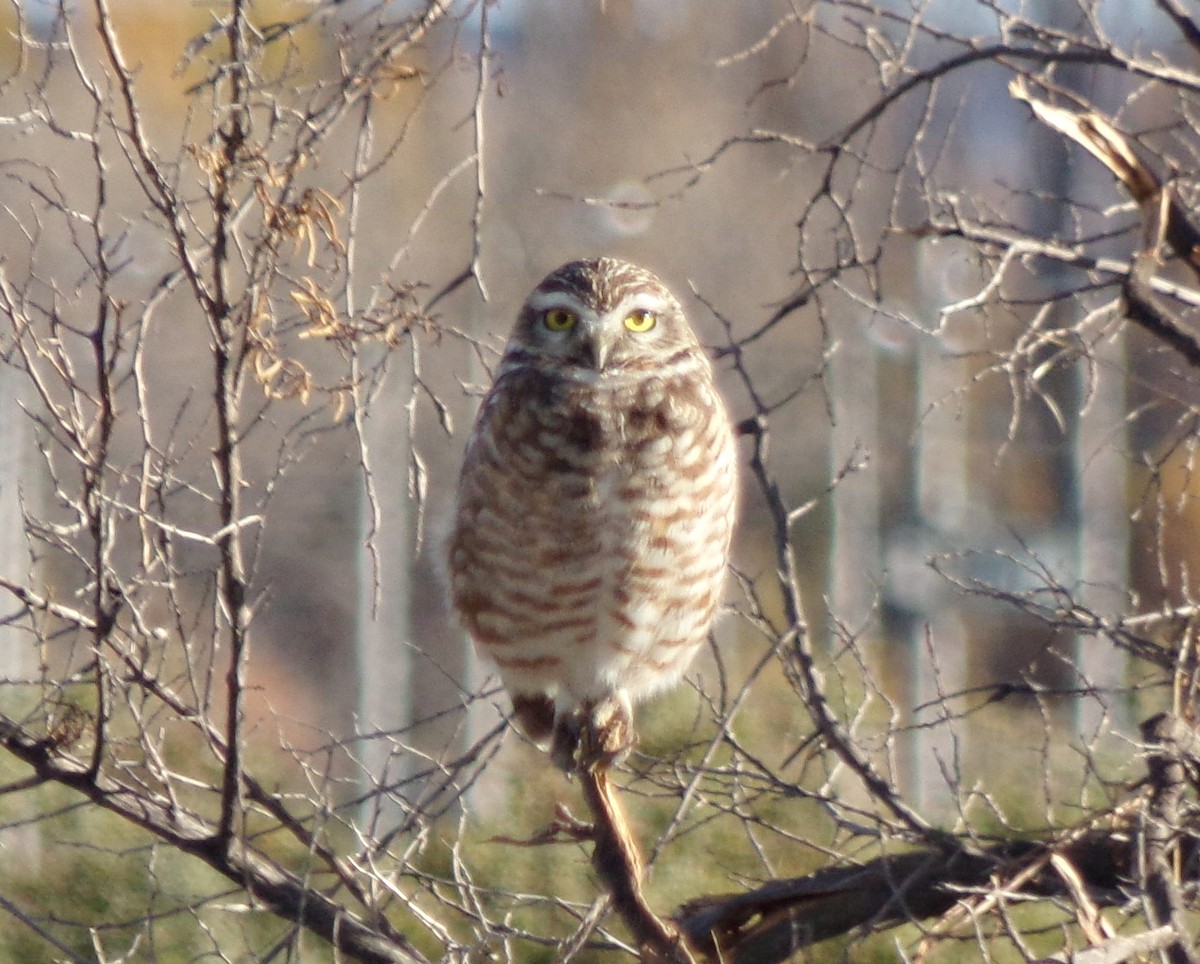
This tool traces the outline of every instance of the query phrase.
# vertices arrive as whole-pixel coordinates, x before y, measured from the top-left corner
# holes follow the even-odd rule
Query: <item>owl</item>
[[[633,746],[632,705],[678,683],[712,627],[722,594],[736,512],[737,466],[733,432],[707,356],[674,296],[654,273],[617,259],[603,258],[566,263],[545,277],[522,306],[468,442],[448,548],[451,601],[478,650],[494,664],[512,703],[515,723],[565,770],[611,764]]]

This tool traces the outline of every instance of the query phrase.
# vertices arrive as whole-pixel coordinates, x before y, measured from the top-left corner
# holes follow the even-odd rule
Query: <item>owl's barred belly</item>
[[[620,418],[585,448],[563,442],[578,428],[543,429],[543,445],[556,452],[555,471],[530,488],[528,459],[498,459],[493,468],[513,483],[478,512],[473,525],[460,527],[452,547],[455,601],[469,632],[499,669],[510,691],[544,692],[583,701],[623,690],[636,702],[677,681],[705,639],[721,599],[733,501],[734,470],[729,459],[701,460],[689,456],[698,442],[725,451],[723,422],[629,444],[629,426]]]

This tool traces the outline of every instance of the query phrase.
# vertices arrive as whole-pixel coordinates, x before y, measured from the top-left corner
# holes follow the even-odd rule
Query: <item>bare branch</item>
[[[382,922],[375,928],[356,918],[343,907],[273,861],[236,839],[228,840],[220,832],[220,828],[164,800],[159,800],[101,774],[92,774],[90,768],[30,736],[12,720],[0,716],[0,744],[30,767],[41,777],[69,787],[103,809],[120,816],[184,853],[200,860],[245,890],[265,908],[287,920],[303,923],[338,948],[364,962],[415,964],[426,960],[406,940]]]

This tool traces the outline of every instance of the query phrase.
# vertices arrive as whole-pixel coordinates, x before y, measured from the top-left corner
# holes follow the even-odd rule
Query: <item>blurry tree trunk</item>
[[[965,381],[966,362],[952,356],[954,351],[944,336],[920,338],[917,348],[917,425],[913,440],[919,529],[928,548],[912,577],[926,587],[923,618],[913,625],[909,648],[912,670],[912,696],[906,707],[931,707],[912,722],[931,723],[932,714],[945,713],[944,694],[961,691],[967,681],[967,656],[971,643],[958,598],[944,581],[936,577],[927,563],[928,556],[962,544],[967,534],[968,519],[978,525],[985,510],[970,503],[968,419],[956,391]],[[954,731],[949,725],[915,726],[906,739],[912,743],[913,775],[907,788],[922,806],[946,801],[953,791],[947,784],[947,774],[954,772]],[[922,317],[927,320],[937,318],[936,306],[928,305]],[[919,290],[937,289],[927,277],[918,286]]]
[[[35,497],[36,485],[31,463],[30,422],[20,405],[21,372],[6,365],[0,367],[0,577],[20,586],[29,581],[32,562],[26,535],[23,502]],[[0,609],[0,679],[28,681],[35,675],[37,668],[37,640],[26,630],[24,620],[7,618],[24,607],[10,596],[6,596]],[[0,844],[13,856],[32,863],[41,857],[40,830],[36,821],[20,821],[0,831]],[[33,801],[25,800],[19,805],[22,811],[33,812]]]
[[[403,731],[413,723],[413,648],[410,619],[414,542],[409,476],[412,449],[405,400],[411,396],[410,370],[397,366],[362,426],[363,447],[369,458],[373,492],[360,489],[358,630],[359,732],[364,735],[361,784],[364,792],[405,779],[413,768],[414,756],[402,746],[410,737]],[[368,808],[377,812],[387,827],[401,814],[386,792],[368,799]]]
[[[830,594],[834,619],[854,633],[875,621],[883,577],[880,531],[880,474],[866,470],[845,476],[832,494],[833,542],[830,548]],[[865,329],[865,319],[855,317],[841,332],[841,343],[830,359],[831,402],[833,412],[830,445],[830,475],[835,478],[858,450],[873,460],[877,458],[880,444],[877,350]]]
[[[1059,517],[1075,553],[1074,567],[1080,602],[1101,617],[1115,617],[1127,608],[1129,525],[1126,464],[1123,441],[1125,432],[1124,337],[1118,324],[1112,337],[1098,341],[1076,363],[1069,390],[1075,395],[1062,406],[1068,418]],[[1032,221],[1035,232],[1044,237],[1070,236],[1074,213],[1066,200],[1055,203],[1052,199],[1087,197],[1094,186],[1101,204],[1112,195],[1108,180],[1096,165],[1069,163],[1070,142],[1054,131],[1031,132],[1038,149],[1029,153],[1029,184],[1042,185],[1045,200],[1036,207]],[[1074,729],[1090,744],[1104,727],[1125,730],[1131,723],[1107,695],[1116,692],[1125,674],[1126,660],[1092,636],[1078,635],[1074,642],[1075,667],[1081,684],[1099,691],[1075,700]],[[1096,80],[1089,67],[1065,65],[1057,71],[1057,83],[1083,97],[1097,97]],[[1038,20],[1069,32],[1076,27],[1075,14],[1053,0],[1041,0]],[[1055,308],[1056,315],[1073,314],[1054,323],[1073,330],[1081,321],[1086,306],[1075,302]],[[1059,278],[1052,276],[1044,288],[1055,290]]]
[[[1091,348],[1094,362],[1090,372],[1080,371],[1080,378],[1090,381],[1081,388],[1091,395],[1078,420],[1073,447],[1081,522],[1078,533],[1079,570],[1081,579],[1080,600],[1091,611],[1106,619],[1118,619],[1128,608],[1129,515],[1124,413],[1127,405],[1124,381],[1125,361],[1125,338],[1123,326],[1117,326],[1111,335]],[[1087,684],[1105,691],[1095,699],[1081,699],[1077,704],[1077,728],[1086,741],[1092,739],[1107,718],[1107,727],[1130,734],[1129,706],[1117,693],[1124,679],[1127,661],[1095,636],[1080,636],[1076,640],[1077,669]]]
[[[21,505],[23,474],[26,468],[28,421],[19,404],[20,372],[4,365],[0,370],[0,576],[21,585],[28,579],[30,560]],[[10,678],[28,678],[35,665],[33,640],[16,621],[1,620],[0,625],[0,675]],[[1,618],[20,606],[10,598],[5,600]]]

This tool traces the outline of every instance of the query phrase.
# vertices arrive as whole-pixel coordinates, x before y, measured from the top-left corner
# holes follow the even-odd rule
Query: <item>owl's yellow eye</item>
[[[657,318],[655,314],[646,310],[636,310],[627,315],[624,322],[626,328],[631,331],[637,333],[642,333],[647,332],[654,328],[657,322]]]
[[[556,308],[547,310],[542,317],[544,326],[551,331],[558,332],[570,331],[577,323],[577,316],[572,312],[565,309]]]

